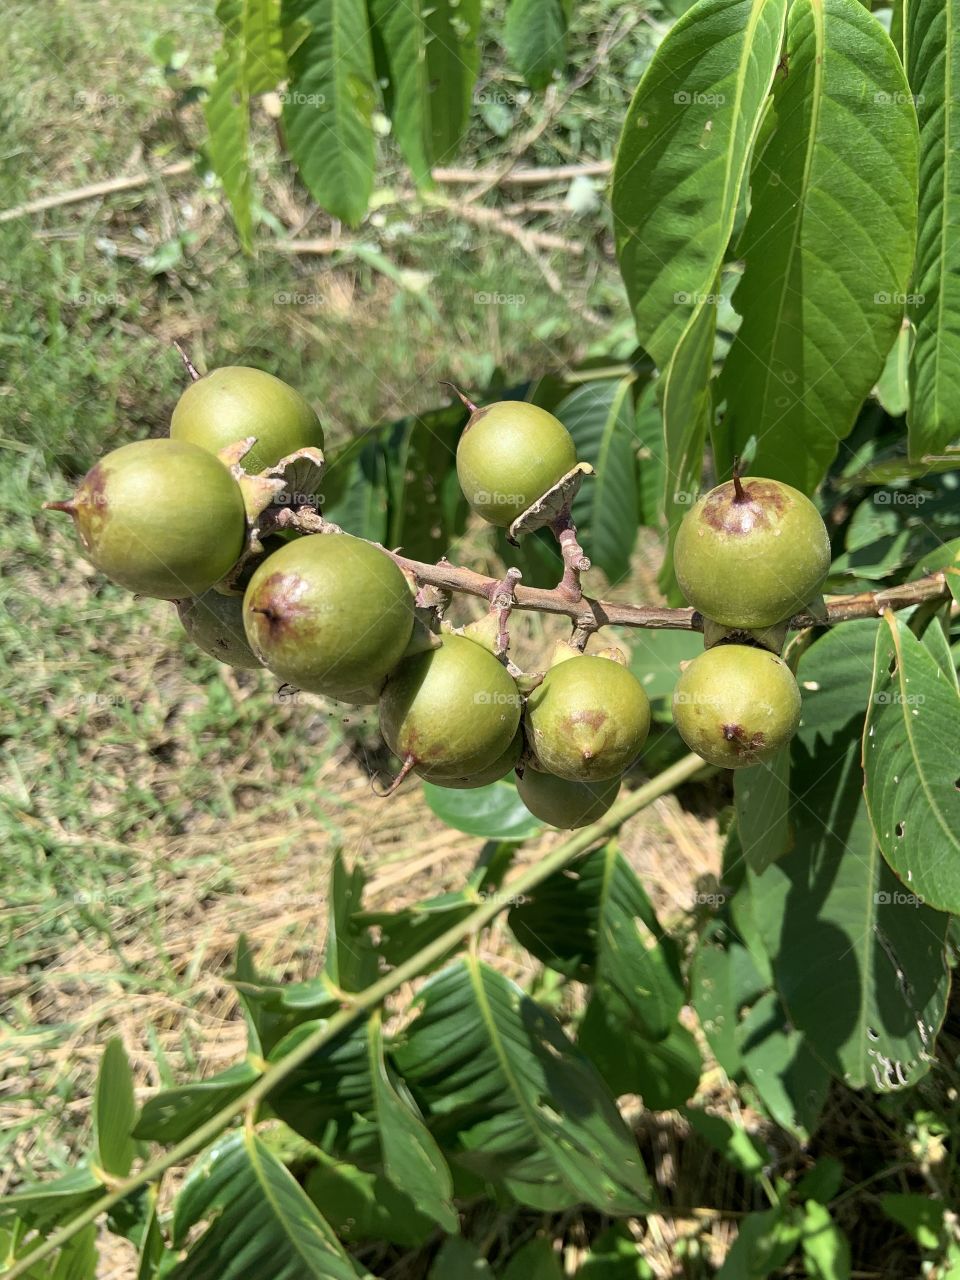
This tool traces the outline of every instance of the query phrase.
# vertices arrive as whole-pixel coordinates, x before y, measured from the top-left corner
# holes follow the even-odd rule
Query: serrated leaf
[[[259,1078],[259,1071],[245,1060],[208,1079],[162,1091],[149,1098],[143,1107],[133,1133],[133,1137],[165,1143],[176,1143],[188,1136],[205,1121],[238,1097]]]
[[[271,1280],[356,1280],[356,1270],[325,1220],[288,1171],[253,1132],[246,1130],[223,1137],[194,1165],[181,1190],[174,1209],[172,1234],[174,1247],[187,1255],[167,1272],[169,1280],[249,1280],[249,1276],[270,1274]],[[193,1237],[193,1229],[203,1222],[207,1224],[200,1235]]]
[[[502,780],[486,786],[470,789],[443,788],[427,782],[423,783],[423,796],[432,812],[448,825],[467,834],[500,841],[521,841],[539,834],[543,829],[543,824],[530,814],[520,799],[512,780]]]
[[[637,444],[631,378],[588,383],[575,390],[558,405],[555,411],[574,439],[578,459],[592,464],[597,474],[586,477],[572,506],[573,518],[582,534],[582,544],[592,563],[603,571],[612,585],[628,575],[639,522],[639,502],[637,472]]]
[[[914,251],[917,168],[916,123],[902,66],[882,25],[858,0],[798,0],[790,6],[787,30],[787,73],[774,81],[773,127],[753,165],[750,215],[737,251],[746,268],[733,300],[743,319],[725,363],[717,394],[728,405],[717,438],[721,445],[718,473],[724,475],[751,435],[758,441],[752,470],[811,492],[823,477],[881,371],[900,328]]]
[[[960,737],[960,698],[955,684],[920,640],[892,614],[887,612],[877,632],[872,684],[863,740],[866,803],[881,852],[903,884],[902,902],[918,899],[939,910],[960,913],[960,765],[955,748]]]
[[[567,26],[568,21],[567,0],[510,0],[504,25],[504,39],[509,57],[529,85],[536,90],[544,89],[556,73],[562,71],[565,61]]]
[[[594,997],[602,998],[607,1016],[620,1022],[624,1036],[637,1035],[650,1040],[662,1039],[672,1031],[685,998],[676,945],[660,926],[646,892],[629,863],[612,842],[542,882],[525,902],[512,908],[507,919],[519,942],[552,969],[594,984]]]
[[[750,893],[778,989],[790,1018],[818,1059],[852,1087],[886,1090],[908,1087],[928,1071],[948,989],[943,946],[948,918],[922,906],[905,905],[894,899],[903,890],[880,855],[863,801],[860,756],[864,708],[868,702],[877,621],[847,622],[816,641],[800,660],[798,676],[803,694],[802,723],[792,746],[794,848],[759,876],[749,873]]]
[[[649,1197],[647,1177],[633,1139],[597,1072],[567,1039],[557,1022],[511,981],[469,956],[432,978],[420,992],[420,1010],[394,1055],[400,1072],[430,1119],[431,1129],[442,1147],[468,1169],[502,1183],[522,1203],[540,1207],[547,1196],[552,1204],[588,1203],[611,1213],[641,1212]]]
[[[960,4],[955,0],[903,0],[904,61],[918,117],[920,134],[920,187],[917,256],[910,313],[916,336],[911,365],[911,401],[908,412],[910,458],[942,452],[957,436],[960,411],[960,247],[954,230],[960,217],[960,163],[955,142],[960,126],[960,106],[955,89],[960,80]]]
[[[368,1021],[368,1043],[372,1086],[385,1172],[392,1183],[411,1197],[420,1210],[429,1215],[449,1234],[459,1231],[459,1218],[452,1203],[453,1183],[446,1161],[411,1100],[403,1096],[390,1074],[385,1060],[379,1012],[374,1012]]]
[[[241,244],[248,253],[252,248],[252,183],[248,156],[249,134],[249,96],[243,83],[240,58],[236,56],[234,42],[228,42],[221,53],[216,78],[204,106],[204,113],[208,131],[207,148],[211,164],[229,200],[231,212]]]
[[[373,184],[375,149],[372,125],[374,68],[365,0],[281,0],[284,26],[297,27],[304,33],[298,45],[289,52],[290,88],[285,97],[283,118],[289,146],[302,178],[313,196],[326,211],[352,226],[358,225],[366,211]]]
[[[123,1044],[119,1037],[114,1037],[107,1043],[100,1063],[93,1102],[93,1121],[97,1163],[107,1173],[117,1177],[126,1177],[130,1172],[135,1152],[132,1132],[137,1115],[137,1108],[134,1096],[132,1074]]]
[[[644,74],[628,110],[619,144],[613,178],[612,204],[618,257],[641,343],[661,370],[665,370],[694,309],[712,292],[732,231],[743,179],[778,60],[786,6],[781,0],[702,0],[670,29]]]

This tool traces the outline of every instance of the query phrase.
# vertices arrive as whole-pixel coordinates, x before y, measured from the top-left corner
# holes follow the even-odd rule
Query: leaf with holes
[[[955,87],[960,81],[960,4],[955,0],[903,0],[904,60],[919,122],[920,140],[920,190],[917,258],[910,312],[916,336],[911,363],[911,400],[908,412],[910,458],[943,452],[949,443],[957,439],[960,416],[960,247],[954,230],[960,217],[960,162],[955,141],[960,131],[960,104]]]
[[[175,1250],[186,1250],[182,1259],[165,1272],[169,1280],[202,1280],[215,1274],[219,1280],[247,1280],[249,1276],[269,1274],[272,1280],[356,1280],[357,1271],[330,1228],[293,1177],[253,1132],[247,1129],[223,1137],[193,1166],[177,1198],[173,1214],[172,1241]],[[198,1236],[194,1230],[206,1223]]]
[[[864,712],[869,697],[877,621],[847,622],[816,641],[800,660],[798,675],[803,693],[802,723],[792,745],[791,771],[794,801],[790,815],[796,838],[792,850],[758,876],[748,872],[750,895],[777,986],[790,1020],[804,1035],[809,1049],[835,1074],[855,1088],[898,1089],[914,1084],[929,1068],[949,986],[943,951],[948,917],[919,904],[895,878],[880,853],[864,803],[861,752]]]
[[[630,104],[618,146],[613,178],[612,207],[619,264],[636,321],[639,342],[664,371],[694,311],[711,295],[732,232],[744,176],[777,65],[786,11],[786,0],[703,0],[668,32],[647,69]]]
[[[908,627],[888,611],[877,633],[872,686],[863,742],[866,803],[882,853],[909,893],[941,911],[960,912],[960,765],[955,748],[960,737],[960,699],[954,682]]]
[[[556,72],[562,71],[565,60],[569,0],[510,0],[504,26],[504,39],[509,57],[531,87],[538,90],[545,88]]]
[[[372,125],[374,69],[366,9],[363,0],[283,0],[283,25],[301,30],[302,38],[289,54],[290,88],[285,98],[283,118],[289,147],[303,179],[315,199],[327,212],[355,227],[366,211],[373,183],[375,149]]]
[[[728,405],[717,439],[722,448],[717,471],[723,476],[752,435],[758,442],[752,470],[810,492],[820,482],[878,377],[900,328],[913,257],[916,222],[917,147],[915,118],[903,70],[882,24],[857,0],[798,0],[789,7],[786,73],[775,80],[771,126],[753,163],[750,215],[737,250],[746,267],[733,301],[743,319],[720,376],[718,395]]]
[[[534,1207],[586,1203],[610,1213],[637,1213],[649,1203],[649,1184],[633,1139],[595,1068],[572,1045],[555,1019],[508,979],[469,956],[433,977],[420,993],[420,1011],[394,1053],[397,1066],[429,1121],[432,1133],[451,1158],[484,1177],[503,1183],[518,1200]]]

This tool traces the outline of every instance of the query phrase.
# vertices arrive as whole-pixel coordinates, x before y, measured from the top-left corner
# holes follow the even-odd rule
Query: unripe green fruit
[[[444,634],[440,647],[406,658],[389,677],[380,699],[380,728],[389,748],[402,760],[412,759],[419,772],[465,778],[487,768],[510,748],[519,724],[522,700],[513,678],[491,653],[467,638]]]
[[[201,595],[176,601],[179,617],[189,640],[204,652],[231,667],[243,669],[259,669],[263,666],[248,644],[244,631],[241,596],[225,596],[213,588]]]
[[[678,583],[689,604],[708,618],[731,628],[766,628],[799,613],[820,589],[830,567],[830,547],[828,533],[819,512],[804,494],[776,480],[748,477],[740,481],[740,497],[735,482],[724,483],[701,498],[682,520],[674,547],[674,566]]]
[[[535,405],[519,401],[503,401],[474,411],[459,441],[456,460],[459,483],[470,507],[492,524],[505,528],[572,470],[577,462],[575,444],[563,424],[553,415]]]
[[[545,773],[528,766],[517,780],[517,789],[521,799],[531,814],[552,826],[563,829],[574,829],[588,825],[603,816],[612,805],[620,790],[621,777],[595,782],[576,782]]]
[[[313,534],[283,546],[260,565],[249,582],[243,601],[244,624],[249,644],[273,673],[298,688],[352,702],[375,702],[384,678],[401,658],[411,635],[414,618],[413,598],[404,575],[386,553],[371,544],[345,534]]]
[[[489,785],[505,777],[515,768],[523,751],[524,741],[522,729],[518,728],[513,740],[508,748],[489,765],[468,775],[449,775],[441,771],[419,768],[415,770],[423,779],[443,788],[460,789],[473,789]]]
[[[759,764],[774,755],[796,733],[801,713],[801,698],[797,683],[788,666],[776,655],[762,648],[722,643],[697,656],[681,674],[673,695],[673,719],[684,742],[707,762],[727,769]]]
[[[258,369],[240,366],[228,366],[215,370],[190,385],[182,395],[173,412],[169,434],[174,439],[188,441],[214,453],[247,437],[256,436],[256,444],[240,462],[246,472],[255,474],[277,463],[280,459],[306,447],[323,448],[324,436],[318,416],[306,399],[296,390],[272,375]]]
[[[592,782],[618,777],[634,762],[644,745],[650,726],[650,704],[640,683],[630,670],[604,657],[580,655],[551,667],[543,681],[528,697],[526,720],[528,741],[544,771],[572,781]]]
[[[201,595],[232,568],[241,555],[246,537],[246,516],[241,490],[227,468],[217,459],[195,445],[179,441],[151,439],[127,444],[105,456],[88,472],[71,501],[47,505],[72,514],[86,552],[97,567],[119,585],[145,596],[172,599]]]

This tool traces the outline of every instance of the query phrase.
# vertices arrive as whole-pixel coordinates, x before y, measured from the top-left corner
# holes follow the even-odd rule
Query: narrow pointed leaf
[[[480,0],[434,0],[422,10],[427,29],[426,51],[429,92],[431,96],[430,116],[433,164],[441,164],[454,157],[469,121],[474,89],[480,63],[479,37],[481,10]]]
[[[242,0],[242,26],[245,74],[247,91],[250,95],[257,95],[276,88],[285,76],[286,65],[280,16],[280,0]]]
[[[750,216],[737,249],[746,269],[733,301],[743,320],[724,366],[717,395],[727,404],[719,439],[723,446],[718,469],[722,475],[752,435],[758,440],[753,472],[781,479],[809,493],[820,482],[883,368],[886,357],[899,332],[913,258],[916,223],[917,142],[915,117],[902,67],[882,24],[857,0],[797,0],[789,9],[786,73],[774,82],[773,126],[753,166]]]
[[[129,1174],[135,1152],[132,1132],[137,1114],[137,1108],[134,1096],[132,1075],[122,1041],[114,1036],[106,1045],[100,1064],[94,1098],[93,1120],[98,1164],[106,1172],[117,1177],[125,1177]]]
[[[325,972],[331,982],[343,992],[360,992],[376,978],[378,971],[377,955],[366,928],[356,925],[354,917],[361,909],[365,876],[359,862],[349,871],[338,848],[332,858],[328,928],[325,951]]]
[[[785,0],[700,0],[667,34],[646,71],[630,105],[618,147],[613,180],[612,202],[618,258],[637,326],[639,341],[664,371],[693,311],[712,290],[730,239],[747,164],[777,65],[786,9]]]
[[[910,459],[943,452],[947,445],[957,439],[960,426],[960,245],[955,231],[960,218],[960,158],[955,145],[960,128],[960,3],[956,0],[903,0],[904,59],[920,125],[920,194],[917,257],[910,314],[917,335],[911,364],[911,401],[908,413]]]
[[[372,126],[374,72],[367,13],[363,0],[283,0],[283,19],[285,26],[302,30],[303,37],[289,55],[291,86],[284,105],[284,122],[289,146],[302,178],[319,204],[332,215],[355,227],[366,211],[373,183],[375,147]]]
[[[430,1119],[431,1129],[442,1146],[470,1170],[503,1183],[519,1201],[539,1207],[547,1196],[552,1204],[588,1203],[609,1213],[637,1213],[648,1200],[648,1181],[635,1144],[599,1074],[568,1040],[556,1021],[509,980],[470,957],[437,974],[421,991],[421,1010],[394,1054],[399,1070]]]
[[[565,60],[568,13],[567,8],[568,0],[510,0],[504,27],[504,39],[510,59],[531,87],[538,90],[546,87],[556,72],[562,71]]]
[[[235,44],[226,44],[220,58],[216,78],[205,104],[204,111],[208,132],[207,147],[210,161],[229,201],[231,212],[241,244],[248,252],[252,247],[252,185],[248,153],[249,125],[249,98],[242,79],[241,61],[235,54]]]
[[[178,1249],[187,1248],[186,1256],[166,1273],[169,1280],[248,1280],[252,1276],[270,1276],[272,1280],[356,1280],[357,1272],[323,1217],[283,1165],[252,1132],[244,1131],[223,1137],[192,1169],[176,1201],[173,1222],[173,1245]],[[201,1234],[186,1245],[199,1223],[207,1223]]]
[[[185,1138],[205,1121],[244,1092],[259,1077],[259,1072],[249,1062],[241,1062],[209,1079],[159,1092],[145,1102],[133,1133],[134,1137],[165,1143],[175,1143]]]
[[[876,837],[887,861],[902,883],[902,900],[914,897],[942,911],[960,913],[960,759],[956,750],[960,735],[960,700],[953,677],[947,675],[933,656],[905,625],[888,612],[877,632],[872,687],[863,742],[866,801]]]
[[[88,1166],[83,1165],[47,1182],[28,1185],[11,1194],[0,1199],[0,1221],[18,1218],[29,1226],[42,1231],[70,1220],[103,1194],[104,1186]]]
[[[431,89],[427,57],[429,0],[413,0],[400,4],[392,0],[368,0],[368,10],[385,64],[389,81],[387,104],[395,137],[417,185],[421,187],[430,184],[433,150],[432,108],[437,99]]]

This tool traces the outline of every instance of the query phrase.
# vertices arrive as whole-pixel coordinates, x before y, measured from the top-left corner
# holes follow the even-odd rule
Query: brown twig
[[[30,214],[56,208],[142,187],[157,179],[173,177],[187,173],[194,168],[194,161],[182,161],[170,164],[159,169],[107,180],[30,201],[0,212],[0,223],[11,221]]]
[[[563,575],[557,589],[559,593],[573,602],[579,602],[582,598],[580,574],[589,570],[592,565],[579,544],[577,532],[568,506],[553,525],[553,531],[559,543],[564,565]]]
[[[509,646],[509,637],[508,626],[510,614],[514,606],[517,586],[522,576],[520,570],[510,567],[502,580],[496,583],[490,594],[491,610],[496,613],[498,628],[495,649],[497,657],[506,656]]]

